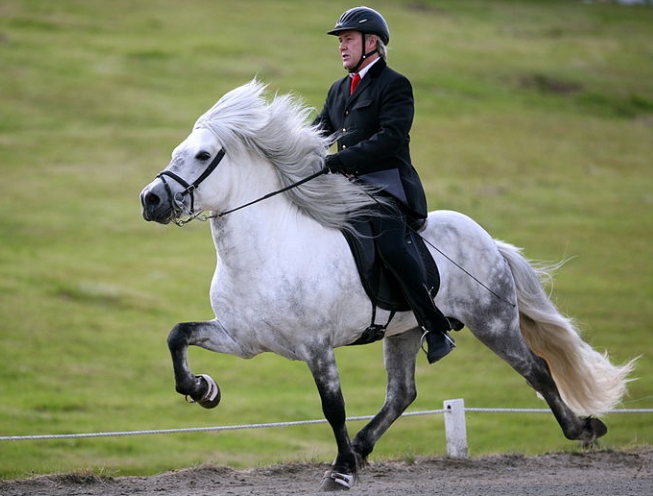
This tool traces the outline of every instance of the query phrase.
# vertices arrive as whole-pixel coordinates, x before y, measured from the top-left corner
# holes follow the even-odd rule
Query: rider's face
[[[338,37],[339,43],[339,51],[343,67],[349,71],[356,67],[364,53],[371,51],[376,43],[376,38],[373,34],[365,37],[366,42],[365,51],[363,51],[363,34],[356,31],[345,31],[340,33]]]

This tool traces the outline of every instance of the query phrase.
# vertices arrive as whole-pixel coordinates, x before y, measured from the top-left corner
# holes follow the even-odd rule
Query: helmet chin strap
[[[378,53],[378,49],[375,49],[367,53],[364,53],[358,63],[355,67],[349,70],[350,75],[351,74],[356,73],[365,60],[371,56],[376,53]],[[360,33],[362,34],[362,48],[364,52],[366,41],[366,36],[368,36],[364,33]]]

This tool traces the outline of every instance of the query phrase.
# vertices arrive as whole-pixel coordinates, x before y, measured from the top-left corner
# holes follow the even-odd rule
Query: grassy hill
[[[274,91],[299,93],[309,105],[320,107],[331,82],[342,75],[335,39],[324,34],[350,4],[337,0],[221,0],[157,1],[6,0],[0,7],[0,211],[0,436],[119,431],[260,423],[322,418],[319,400],[306,366],[266,354],[247,361],[198,350],[189,353],[194,371],[210,373],[223,387],[223,402],[215,412],[188,405],[176,394],[165,339],[175,322],[212,318],[207,296],[215,258],[207,226],[196,222],[181,230],[143,222],[137,193],[167,164],[172,149],[185,138],[196,118],[227,91],[257,76]],[[570,258],[559,273],[552,291],[561,310],[579,321],[589,342],[621,363],[642,354],[625,408],[653,408],[653,267],[650,250],[653,227],[653,44],[653,8],[557,0],[421,0],[410,2],[383,0],[371,5],[383,13],[391,27],[390,64],[412,80],[418,109],[412,135],[413,158],[428,190],[430,207],[459,210],[475,218],[496,237],[524,247],[529,258],[550,261]],[[328,425],[212,433],[43,441],[0,441],[0,477],[84,469],[122,475],[145,474],[207,462],[243,467],[292,460],[332,460],[335,449]],[[411,410],[440,409],[443,400],[462,397],[470,407],[545,407],[515,373],[462,330],[455,353],[433,368],[421,357],[417,366],[419,397]],[[505,452],[534,453],[577,448],[565,440],[551,414],[472,414],[467,417],[471,455]],[[337,351],[349,416],[374,414],[383,401],[385,382],[380,345]],[[402,418],[379,443],[373,458],[404,457],[446,453],[441,416]],[[614,414],[605,418],[611,430],[602,446],[622,448],[653,443],[650,414]]]

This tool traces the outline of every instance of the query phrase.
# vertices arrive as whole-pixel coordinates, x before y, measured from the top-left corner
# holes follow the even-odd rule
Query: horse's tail
[[[634,367],[635,358],[623,366],[616,366],[611,363],[607,354],[600,354],[582,339],[573,321],[560,313],[545,291],[542,284],[543,280],[552,279],[552,274],[560,265],[545,267],[535,267],[521,254],[521,250],[507,243],[496,240],[498,248],[510,267],[515,281],[521,332],[527,344],[534,353],[546,360],[554,380],[562,397],[569,407],[578,415],[599,415],[613,409],[627,392],[628,377]]]

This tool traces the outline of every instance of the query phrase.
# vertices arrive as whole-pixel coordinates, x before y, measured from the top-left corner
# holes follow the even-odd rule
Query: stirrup
[[[421,342],[420,347],[426,354],[429,364],[432,364],[440,360],[450,353],[456,346],[455,341],[445,332],[439,332],[427,330],[423,328],[424,332],[421,338]],[[428,344],[427,335],[430,333],[441,333],[444,339],[443,343],[438,344],[438,346],[431,350],[431,344]],[[429,347],[425,349],[424,343],[426,341]]]
[[[449,336],[447,332],[435,332],[428,330],[422,326],[421,328],[423,332],[420,341],[420,346],[423,351],[428,354],[428,350],[425,348],[424,343],[426,340],[426,336],[430,333],[441,333],[449,343],[452,349],[456,347],[455,341]],[[456,328],[451,328],[454,329]]]
[[[426,354],[428,354],[428,351],[424,344],[426,340],[426,336],[430,331],[425,329],[427,328],[422,326],[421,328],[423,332],[421,336],[420,343],[420,347],[422,351]]]

